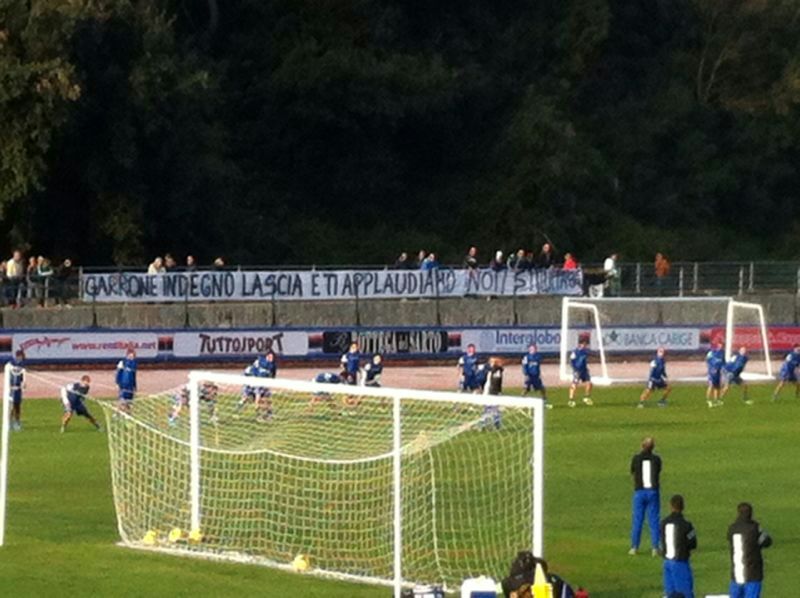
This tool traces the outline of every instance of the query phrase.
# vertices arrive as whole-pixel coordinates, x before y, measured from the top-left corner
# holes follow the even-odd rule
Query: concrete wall
[[[416,300],[325,301],[292,301],[282,302],[149,305],[77,305],[70,308],[28,309],[2,309],[2,327],[15,329],[36,328],[70,329],[91,327],[94,323],[103,328],[181,328],[185,326],[203,328],[257,327],[270,326],[348,326],[469,325],[558,325],[561,317],[561,297],[530,297],[525,298]],[[724,306],[719,303],[648,302],[644,299],[636,303],[604,304],[602,308],[609,322],[624,324],[704,324],[725,321]],[[748,295],[742,299],[764,305],[768,322],[776,324],[799,324],[800,298],[793,294],[773,294],[769,295]]]

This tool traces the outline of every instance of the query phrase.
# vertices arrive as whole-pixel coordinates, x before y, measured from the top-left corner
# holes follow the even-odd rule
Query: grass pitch
[[[594,407],[566,408],[566,391],[554,389],[551,400],[557,407],[547,413],[545,536],[547,556],[552,568],[575,585],[584,585],[594,598],[660,598],[661,563],[647,554],[628,557],[632,485],[627,469],[643,435],[654,435],[665,466],[662,481],[662,516],[669,496],[680,491],[687,500],[686,515],[698,529],[699,548],[693,558],[697,596],[726,592],[729,576],[725,531],[734,518],[736,504],[744,499],[754,504],[756,516],[776,541],[766,552],[765,596],[793,595],[798,578],[796,561],[800,553],[800,474],[800,450],[797,443],[800,403],[788,388],[780,403],[770,403],[771,387],[750,387],[755,406],[741,404],[735,389],[723,408],[707,409],[700,386],[677,387],[668,408],[634,409],[640,388],[596,389]],[[0,550],[0,595],[17,596],[201,596],[248,595],[358,598],[391,596],[388,588],[339,583],[252,566],[219,563],[145,553],[118,547],[106,439],[79,417],[64,436],[59,433],[60,404],[56,401],[27,401],[24,406],[24,431],[12,436],[6,546]],[[646,528],[641,547],[649,547]]]

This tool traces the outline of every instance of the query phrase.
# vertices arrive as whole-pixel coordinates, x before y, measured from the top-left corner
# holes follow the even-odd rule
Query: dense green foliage
[[[725,531],[735,517],[735,505],[744,499],[754,503],[756,516],[775,539],[775,545],[765,553],[767,595],[792,596],[796,586],[796,539],[800,534],[800,518],[796,509],[797,485],[796,401],[787,390],[781,403],[770,403],[768,387],[750,389],[756,404],[749,408],[731,396],[724,408],[708,410],[701,386],[676,387],[669,409],[633,409],[639,388],[600,389],[595,392],[596,407],[566,409],[566,389],[554,389],[551,396],[557,407],[547,413],[545,538],[548,561],[566,578],[586,586],[594,598],[660,598],[660,561],[647,555],[628,557],[631,487],[628,465],[643,436],[653,434],[665,464],[662,501],[678,491],[687,497],[686,515],[698,529],[699,547],[693,558],[697,595],[725,592],[729,577]],[[317,580],[252,566],[223,564],[144,553],[118,548],[105,437],[79,418],[63,436],[58,434],[60,407],[56,401],[27,401],[24,406],[25,430],[12,436],[7,543],[0,551],[0,594],[19,597],[52,595],[201,596],[239,595],[382,598],[388,595],[387,589]]]
[[[11,243],[96,264],[142,261],[167,251],[253,263],[385,262],[401,250],[437,250],[446,261],[458,260],[469,243],[479,244],[486,262],[495,248],[534,247],[547,236],[585,260],[597,259],[616,248],[628,259],[650,258],[659,249],[676,259],[794,257],[800,225],[800,108],[800,0],[547,0],[537,1],[419,0],[0,0],[0,228]]]

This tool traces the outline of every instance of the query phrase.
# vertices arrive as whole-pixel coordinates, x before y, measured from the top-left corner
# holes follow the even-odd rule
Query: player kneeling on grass
[[[721,400],[721,384],[722,370],[725,364],[725,359],[721,341],[717,338],[713,343],[712,347],[706,355],[706,360],[708,380],[708,384],[706,394],[707,403],[709,407],[721,406],[723,404]]]
[[[536,344],[530,344],[528,348],[528,353],[522,358],[522,371],[524,379],[524,388],[522,396],[526,396],[530,392],[538,392],[544,401],[547,408],[553,408],[547,401],[546,390],[541,377],[541,357]]]
[[[481,366],[486,373],[484,385],[484,395],[498,396],[502,394],[503,376],[504,369],[499,359],[493,356],[489,361],[488,367]],[[500,429],[501,425],[501,415],[499,406],[487,405],[484,409],[480,425],[480,428],[483,429],[492,423],[496,429]]]
[[[725,378],[721,394],[721,398],[725,397],[729,390],[731,385],[736,385],[741,387],[742,391],[742,398],[746,405],[752,405],[752,401],[747,399],[747,386],[742,378],[742,374],[748,361],[747,348],[743,345],[734,357],[724,365],[724,371]]]
[[[582,336],[579,341],[577,346],[570,355],[570,362],[573,372],[573,379],[569,391],[569,396],[568,407],[575,407],[576,404],[574,399],[577,388],[580,384],[584,385],[585,395],[583,399],[583,403],[589,406],[594,405],[591,397],[592,387],[591,376],[589,372],[588,363],[589,352],[588,345],[588,339]]]
[[[661,390],[662,394],[661,398],[657,404],[662,407],[667,405],[667,398],[672,390],[667,381],[667,376],[665,354],[665,349],[662,347],[658,347],[655,358],[650,363],[650,369],[649,376],[646,388],[642,393],[637,407],[642,408],[655,390]]]
[[[98,431],[102,429],[100,425],[89,412],[84,403],[84,399],[88,396],[91,381],[90,376],[84,374],[79,381],[64,386],[61,390],[61,397],[64,410],[61,425],[61,432],[64,432],[73,414],[87,418],[95,427]]]
[[[382,359],[381,355],[377,354],[372,357],[372,360],[361,369],[361,386],[372,387],[381,387],[380,380],[383,370]]]
[[[311,381],[320,384],[341,384],[343,381],[342,377],[338,374],[331,372],[322,372],[315,376]],[[320,402],[327,402],[331,400],[331,394],[323,391],[319,391],[312,394],[311,403],[312,406]]]
[[[797,371],[800,366],[800,344],[795,344],[791,352],[787,354],[781,367],[779,374],[779,382],[773,393],[773,401],[778,400],[780,391],[788,383],[795,383],[795,396],[800,398],[800,381],[797,375]]]

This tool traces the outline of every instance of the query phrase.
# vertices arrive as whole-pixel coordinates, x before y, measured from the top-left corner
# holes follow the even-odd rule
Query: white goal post
[[[626,320],[636,308],[657,310],[671,303],[673,308],[689,307],[693,304],[701,304],[704,309],[696,308],[701,313],[712,314],[711,319],[719,318],[718,322],[709,321],[685,323],[696,328],[713,324],[720,327],[726,360],[730,360],[738,348],[737,332],[743,325],[740,319],[746,315],[754,320],[746,325],[750,328],[757,328],[760,342],[760,351],[763,355],[763,372],[745,371],[742,376],[745,380],[773,380],[773,367],[770,356],[769,339],[764,310],[760,304],[738,301],[730,297],[649,297],[645,298],[629,297],[577,298],[565,297],[562,302],[559,371],[561,381],[568,381],[572,379],[569,361],[569,355],[581,333],[589,333],[593,339],[592,347],[597,353],[600,364],[600,376],[593,376],[593,382],[599,385],[640,382],[646,377],[646,371],[636,378],[612,375],[609,371],[608,352],[605,330],[616,327],[640,327],[643,323]],[[669,378],[675,381],[696,382],[706,380],[704,375],[687,375]],[[646,325],[657,329],[660,325],[655,317]],[[583,314],[583,322],[575,326],[576,316]],[[613,309],[613,317],[607,313]],[[656,347],[649,347],[650,352]]]
[[[102,403],[107,417],[113,488],[120,534],[124,545],[171,553],[296,569],[301,554],[311,574],[393,586],[397,598],[404,587],[418,583],[437,584],[454,591],[464,578],[483,574],[501,576],[518,551],[526,548],[543,557],[544,402],[538,399],[354,386],[192,371],[186,388],[135,400],[131,415],[116,414],[113,402]]]
[[[7,487],[8,475],[8,463],[9,441],[10,424],[12,403],[11,398],[11,363],[9,362],[4,366],[2,397],[1,401],[2,405],[2,421],[0,421],[2,428],[0,436],[0,548],[4,545],[6,521]]]

